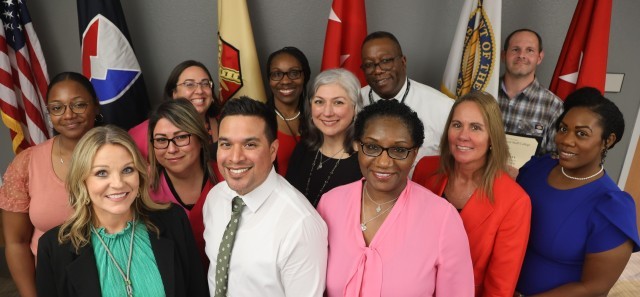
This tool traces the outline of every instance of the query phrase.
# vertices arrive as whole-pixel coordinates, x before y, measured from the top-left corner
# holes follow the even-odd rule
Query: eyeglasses
[[[67,105],[70,108],[73,113],[78,114],[83,114],[86,110],[89,104],[90,103],[82,102],[75,102],[77,103],[65,104],[53,103],[47,105],[47,109],[49,113],[49,114],[57,116],[62,115],[66,112]]]
[[[187,80],[182,83],[176,85],[179,86],[184,86],[187,90],[191,91],[195,91],[199,85],[202,89],[209,88],[207,89],[212,89],[213,87],[213,82],[205,79],[200,82],[198,82],[191,80]]]
[[[285,75],[290,79],[293,80],[297,79],[301,77],[303,72],[302,70],[293,69],[286,72],[278,71],[274,71],[269,73],[269,76],[271,80],[275,81],[279,81],[283,79]]]
[[[393,159],[399,160],[403,160],[407,158],[410,152],[416,148],[392,147],[387,148],[374,144],[360,142],[360,146],[362,147],[362,152],[366,155],[370,157],[377,157],[381,155],[383,151],[386,151],[389,157]]]
[[[385,71],[389,71],[393,68],[394,64],[393,64],[395,59],[398,58],[403,57],[400,55],[390,58],[381,59],[378,63],[370,62],[363,63],[360,67],[366,74],[372,74],[378,66],[379,66],[381,70]]]
[[[182,147],[186,146],[190,144],[190,136],[193,134],[181,134],[183,135],[178,135],[171,138],[162,137],[154,138],[152,139],[153,147],[157,149],[164,149],[168,148],[170,142],[173,142],[174,145],[178,147]]]

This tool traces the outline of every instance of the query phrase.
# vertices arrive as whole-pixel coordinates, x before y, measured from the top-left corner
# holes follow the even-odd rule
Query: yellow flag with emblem
[[[246,0],[218,0],[218,56],[220,96],[221,101],[224,102],[231,98],[236,98],[242,96],[246,96],[259,101],[266,102],[266,96],[256,49]]]

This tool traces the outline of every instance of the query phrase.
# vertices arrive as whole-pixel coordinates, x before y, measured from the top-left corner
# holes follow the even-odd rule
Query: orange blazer
[[[460,214],[468,236],[474,271],[475,296],[513,296],[528,242],[530,228],[531,210],[530,198],[518,184],[504,172],[499,172],[493,184],[494,203],[490,203],[487,197],[477,190],[472,195]],[[448,181],[448,176],[436,173],[440,158],[424,157],[417,165],[412,179],[441,197]]]

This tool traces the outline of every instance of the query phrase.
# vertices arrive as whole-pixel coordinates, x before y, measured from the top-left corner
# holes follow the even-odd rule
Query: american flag
[[[2,23],[0,30],[0,114],[5,125],[9,128],[13,150],[16,154],[26,148],[44,141],[50,136],[52,132],[49,121],[45,119],[45,99],[48,82],[47,68],[42,51],[28,12],[25,0],[0,0],[0,19]]]

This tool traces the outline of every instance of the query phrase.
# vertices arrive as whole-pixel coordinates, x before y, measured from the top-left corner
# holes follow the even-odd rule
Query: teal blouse
[[[150,243],[148,231],[144,223],[137,221],[134,236],[133,253],[131,262],[130,275],[134,296],[166,296],[163,284]],[[125,282],[120,272],[111,259],[95,233],[91,232],[91,242],[96,260],[101,288],[102,296],[106,297],[117,296],[127,296]],[[111,234],[107,234],[104,227],[97,229],[97,231],[113,255],[121,269],[126,274],[132,228],[132,222],[128,222],[126,228],[119,233]]]

